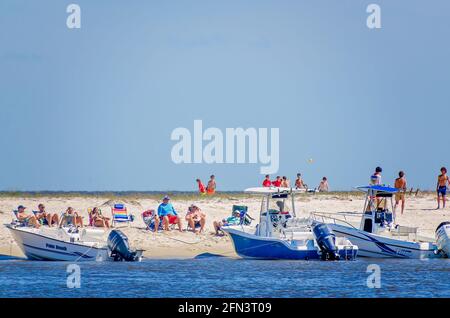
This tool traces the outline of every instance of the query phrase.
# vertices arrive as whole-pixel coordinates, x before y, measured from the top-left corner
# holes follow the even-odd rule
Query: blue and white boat
[[[296,217],[294,197],[296,193],[305,192],[305,189],[279,188],[255,188],[245,189],[246,193],[262,195],[259,224],[255,226],[245,224],[230,226],[224,226],[223,229],[231,238],[236,252],[241,258],[263,259],[315,260],[352,260],[356,258],[358,247],[345,238],[335,236],[329,228],[323,223],[313,222],[308,218],[301,219]],[[272,209],[272,202],[276,203]]]
[[[335,217],[331,214],[326,214],[312,213],[312,218],[317,221],[326,223],[333,231],[338,236],[346,237],[354,244],[358,245],[359,249],[359,256],[375,258],[411,258],[416,259],[445,258],[450,256],[450,222],[444,222],[438,226],[435,234],[436,238],[425,237],[419,234],[417,228],[398,225],[395,221],[394,208],[392,196],[399,191],[395,188],[377,185],[370,185],[356,188],[366,193],[366,198],[359,226],[355,225],[344,216]]]

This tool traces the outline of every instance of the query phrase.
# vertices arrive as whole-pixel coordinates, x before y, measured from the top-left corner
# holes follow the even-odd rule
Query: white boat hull
[[[87,261],[103,261],[109,259],[109,252],[107,247],[87,246],[82,244],[67,242],[44,236],[24,228],[7,226],[11,232],[14,239],[21,250],[28,259],[35,260],[58,261],[68,261],[72,262]]]
[[[332,223],[328,223],[328,225],[336,235],[336,236],[345,237],[350,240],[352,244],[357,245],[359,249],[358,256],[376,258],[400,258],[421,259],[438,258],[443,257],[437,253],[437,247],[435,243],[429,242],[419,242],[405,241],[374,234],[350,227]]]

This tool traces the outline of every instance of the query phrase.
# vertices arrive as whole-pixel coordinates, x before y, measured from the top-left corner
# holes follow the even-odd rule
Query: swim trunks
[[[445,186],[439,186],[438,189],[438,195],[441,194],[439,195],[445,196],[446,194],[447,187]]]

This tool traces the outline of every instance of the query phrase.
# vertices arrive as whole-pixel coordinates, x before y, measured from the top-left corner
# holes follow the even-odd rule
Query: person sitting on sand
[[[206,189],[204,185],[200,179],[196,179],[196,181],[198,184],[199,193],[202,195],[205,195],[206,193]]]
[[[303,181],[300,173],[297,173],[297,177],[295,181],[295,188],[298,189],[302,189],[306,188],[306,186]]]
[[[95,206],[92,210],[92,213],[91,211],[90,216],[92,220],[92,225],[95,227],[105,227],[109,229],[110,227],[110,222],[109,224],[110,218],[103,216],[100,210],[96,207]]]
[[[197,234],[196,228],[196,224],[200,224],[200,228],[199,233],[203,232],[206,221],[206,215],[202,212],[200,208],[192,204],[189,208],[185,218],[193,232]]]
[[[45,220],[48,226],[51,227],[55,224],[57,226],[59,223],[59,218],[58,214],[54,213],[56,214],[47,213],[45,210],[45,208],[44,204],[40,203],[38,206],[38,211],[35,215],[38,221],[42,221],[42,224],[44,224],[44,220]]]
[[[275,181],[272,182],[272,185],[276,187],[280,187],[282,182],[281,177],[279,176],[277,176]]]
[[[327,178],[325,177],[323,177],[321,182],[320,183],[318,187],[318,191],[321,192],[327,192],[329,191],[329,187]]]
[[[214,221],[213,224],[215,231],[215,235],[220,235],[219,231],[220,232],[222,232],[222,236],[223,234],[222,230],[221,230],[222,226],[226,226],[239,225],[241,221],[240,212],[237,210],[233,212],[232,216],[229,217],[220,221]]]
[[[31,215],[26,212],[25,211],[26,207],[22,206],[24,205],[19,205],[17,209],[17,213],[16,215],[18,220],[27,226],[32,226],[39,229],[40,225],[37,219],[34,215]]]
[[[155,217],[155,231],[157,231],[162,218],[163,226],[163,227],[165,231],[169,231],[169,225],[172,224],[177,224],[179,228],[179,231],[182,232],[182,225],[181,220],[178,216],[178,215],[173,206],[170,202],[169,204],[170,199],[168,195],[164,196],[163,201],[159,206],[157,211],[158,215],[156,216]]]
[[[442,197],[443,207],[444,208],[445,208],[446,202],[446,197],[447,185],[449,185],[450,187],[450,182],[449,178],[447,174],[447,170],[444,166],[440,169],[441,173],[438,177],[437,185],[436,189],[437,193],[437,197],[438,205],[437,209],[440,209],[440,197]]]
[[[403,215],[405,203],[405,193],[407,189],[407,184],[404,172],[400,170],[399,175],[399,176],[395,181],[394,186],[398,191],[395,195],[394,216],[397,207],[400,201],[401,201],[402,205],[401,206],[401,214]]]
[[[215,193],[216,189],[216,185],[215,176],[213,175],[211,175],[206,188],[208,196],[209,195],[213,195]]]
[[[72,207],[68,207],[66,211],[63,215],[61,219],[59,227],[62,227],[68,225],[72,225],[76,227],[83,227],[83,222],[82,217],[77,214]]]
[[[270,179],[270,175],[266,175],[264,180],[263,181],[262,186],[265,187],[271,187],[272,185],[272,183]]]

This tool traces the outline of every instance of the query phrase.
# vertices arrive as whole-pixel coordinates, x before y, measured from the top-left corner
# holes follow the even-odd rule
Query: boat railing
[[[355,229],[357,229],[356,227],[347,220],[347,218],[345,214],[337,213],[324,213],[312,212],[310,215],[313,220],[323,223],[332,223],[338,225],[344,225],[349,226]],[[337,215],[342,218],[333,217],[333,215]]]

